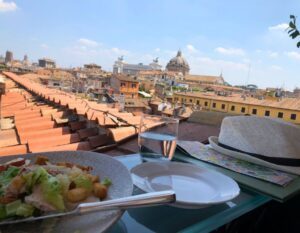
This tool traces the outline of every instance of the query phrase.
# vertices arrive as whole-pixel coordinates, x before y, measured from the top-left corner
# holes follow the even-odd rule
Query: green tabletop
[[[119,232],[169,232],[209,232],[231,221],[271,200],[271,198],[242,187],[240,195],[231,201],[224,203],[201,209],[184,209],[167,206],[168,205],[133,209],[126,211],[122,217],[109,231],[110,233]],[[143,162],[139,154],[134,154],[132,155],[121,156],[115,157],[120,161],[129,169]],[[135,187],[134,194],[140,194],[142,191]]]

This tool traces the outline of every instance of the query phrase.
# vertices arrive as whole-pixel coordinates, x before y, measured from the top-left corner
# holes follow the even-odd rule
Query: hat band
[[[287,166],[298,167],[300,166],[300,159],[287,158],[277,157],[270,157],[254,153],[246,152],[218,142],[218,145],[226,149],[250,155],[254,157],[271,163],[279,165],[283,165]]]

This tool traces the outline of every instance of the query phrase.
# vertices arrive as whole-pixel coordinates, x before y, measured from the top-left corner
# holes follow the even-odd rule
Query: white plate
[[[238,184],[232,179],[220,173],[195,166],[191,164],[165,161],[158,162],[149,162],[141,164],[131,169],[133,183],[139,188],[146,192],[151,192],[172,189],[176,192],[176,203],[172,204],[173,206],[185,208],[200,208],[208,206],[208,205],[217,204],[229,201],[239,195],[240,190]]]
[[[50,158],[50,162],[68,162],[78,164],[85,166],[92,166],[93,168],[92,174],[100,176],[100,179],[107,177],[112,180],[112,184],[109,189],[107,199],[114,199],[132,195],[133,186],[130,174],[127,168],[120,162],[109,156],[93,152],[75,151],[65,151],[61,152],[50,152],[42,153],[0,157],[0,163],[12,160],[12,159],[22,157],[35,161],[35,157],[38,155],[44,155]],[[106,231],[109,227],[119,219],[123,213],[123,210],[113,210],[87,214],[79,216],[68,216],[60,218],[48,219],[41,221],[27,223],[23,223],[5,226],[1,226],[1,231],[6,233],[21,232],[79,232],[83,233],[90,232],[90,233]]]

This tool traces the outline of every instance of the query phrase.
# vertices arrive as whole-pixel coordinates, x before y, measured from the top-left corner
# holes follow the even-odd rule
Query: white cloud
[[[229,48],[217,47],[216,49],[215,47],[215,52],[217,52],[221,54],[228,55],[243,56],[245,55],[245,51],[243,49],[237,48]]]
[[[269,57],[274,58],[278,58],[279,54],[276,52],[269,51]]]
[[[140,57],[140,55],[133,55],[129,50],[122,49],[115,47],[110,47],[106,45],[99,42],[97,47],[92,47],[80,42],[77,40],[70,46],[63,49],[62,56],[58,59],[63,63],[66,61],[71,62],[72,66],[81,66],[87,63],[94,63],[99,64],[106,70],[111,70],[114,63],[120,55],[124,55],[127,62],[132,62],[138,60]]]
[[[251,61],[249,58],[245,58],[241,60],[243,61],[243,62],[248,64],[252,62]]]
[[[88,39],[84,38],[80,38],[78,41],[78,43],[79,43],[84,46],[91,47],[97,47],[99,44],[95,41]]]
[[[199,59],[200,61],[204,62],[209,65],[215,65],[220,67],[226,69],[226,68],[236,70],[248,70],[248,65],[243,63],[236,62],[224,60],[212,59],[207,57],[203,57]]]
[[[15,11],[17,8],[17,6],[15,2],[5,2],[4,0],[0,0],[0,12],[2,12]]]
[[[46,44],[44,43],[39,46],[44,49],[48,49],[50,47]]]
[[[270,68],[273,70],[277,71],[281,71],[284,69],[280,66],[276,65],[272,65]]]
[[[299,52],[291,51],[289,52],[285,52],[286,55],[290,58],[300,60],[300,53]]]
[[[186,46],[188,51],[194,53],[198,51],[193,45],[189,44]]]
[[[156,52],[160,52],[161,51],[160,48],[156,48],[154,51]]]
[[[116,47],[112,48],[111,47],[111,51],[116,54],[119,55],[126,55],[130,52],[129,51],[122,49],[120,49]]]
[[[290,26],[286,23],[282,23],[274,26],[271,26],[267,29],[270,31],[284,31],[285,30]]]

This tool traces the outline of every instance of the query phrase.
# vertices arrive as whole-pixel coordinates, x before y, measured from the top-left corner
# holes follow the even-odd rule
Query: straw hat
[[[209,141],[212,148],[221,153],[230,156],[275,169],[295,174],[300,175],[300,127],[296,125],[279,120],[265,117],[247,116],[236,116],[232,117],[227,117],[223,119],[220,132],[219,137],[209,137]]]

